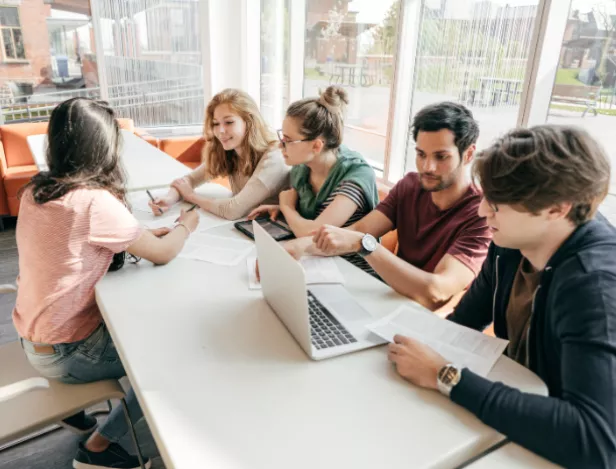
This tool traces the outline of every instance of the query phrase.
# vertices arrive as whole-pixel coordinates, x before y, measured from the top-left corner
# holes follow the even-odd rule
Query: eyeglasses
[[[301,142],[310,141],[314,139],[305,139],[290,141],[286,141],[283,136],[282,129],[278,129],[276,132],[279,140],[283,147],[284,148],[286,148],[286,145],[289,144],[299,143]]]

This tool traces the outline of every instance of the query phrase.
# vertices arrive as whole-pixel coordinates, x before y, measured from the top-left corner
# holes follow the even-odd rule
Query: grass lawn
[[[580,70],[576,69],[564,69],[562,68],[557,70],[556,82],[557,84],[570,85],[585,85],[577,79],[577,76]]]

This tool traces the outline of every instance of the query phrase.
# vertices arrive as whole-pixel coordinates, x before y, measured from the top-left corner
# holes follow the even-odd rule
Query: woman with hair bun
[[[342,143],[344,127],[343,120],[344,109],[349,102],[346,90],[337,86],[330,86],[318,97],[308,98],[292,103],[287,110],[282,127],[278,132],[282,153],[287,165],[291,166],[291,189],[281,192],[278,205],[263,205],[252,211],[249,219],[268,213],[273,220],[281,213],[297,238],[307,236],[324,224],[342,227],[351,225],[375,208],[378,202],[378,195],[374,171],[359,153],[351,150]]]

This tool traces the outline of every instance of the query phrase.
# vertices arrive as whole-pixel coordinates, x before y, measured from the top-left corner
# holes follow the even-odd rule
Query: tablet
[[[286,227],[276,222],[271,220],[267,217],[261,217],[254,220],[262,227],[277,241],[280,241],[290,239],[294,237],[293,232]],[[233,225],[241,232],[252,239],[254,239],[254,236],[252,224],[252,220],[238,221]]]

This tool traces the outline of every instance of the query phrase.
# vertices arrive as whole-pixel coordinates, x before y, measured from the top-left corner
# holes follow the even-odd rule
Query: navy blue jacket
[[[472,412],[485,423],[505,435],[511,440],[556,463],[570,468],[616,468],[616,229],[599,213],[595,219],[579,227],[556,252],[545,267],[533,300],[527,347],[529,366],[548,386],[549,397],[527,394],[499,383],[494,383],[464,369],[460,383],[452,389],[451,399]],[[477,330],[482,330],[494,321],[495,336],[507,339],[506,312],[512,286],[521,258],[520,251],[496,247],[492,243],[481,272],[455,310],[447,319]]]

